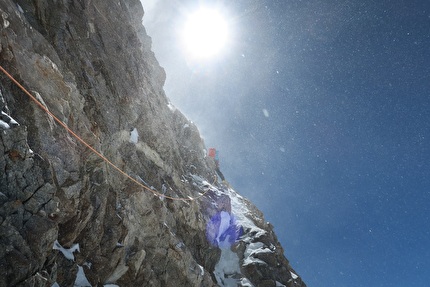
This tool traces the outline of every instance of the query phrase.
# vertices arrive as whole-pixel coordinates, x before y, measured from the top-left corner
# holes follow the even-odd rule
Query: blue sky
[[[165,93],[177,107],[198,126],[207,146],[215,146],[220,152],[221,170],[235,189],[255,203],[273,225],[292,265],[309,286],[427,286],[430,279],[430,219],[430,1],[405,1],[180,1],[143,1],[145,12],[144,23],[153,41],[153,50],[167,74]],[[200,62],[187,61],[179,43],[178,29],[189,11],[201,4],[221,7],[230,21],[232,38],[228,48],[214,59]]]

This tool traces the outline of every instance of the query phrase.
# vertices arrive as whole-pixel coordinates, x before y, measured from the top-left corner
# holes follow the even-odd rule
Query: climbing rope
[[[173,200],[192,201],[196,200],[204,196],[210,189],[208,189],[202,193],[198,196],[185,198],[186,197],[176,197],[168,196],[157,191],[151,188],[140,182],[122,170],[116,165],[94,148],[72,130],[46,107],[40,102],[11,75],[0,65],[0,70],[21,89],[24,93],[46,113],[50,116],[61,126],[70,134],[101,159],[109,165],[115,170],[133,182],[140,187],[152,193],[156,196]]]

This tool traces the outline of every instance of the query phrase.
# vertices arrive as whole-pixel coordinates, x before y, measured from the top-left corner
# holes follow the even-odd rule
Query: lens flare
[[[236,224],[236,220],[234,216],[230,212],[222,211],[217,213],[208,221],[206,231],[207,239],[212,245],[217,246],[221,248],[228,248],[232,246],[239,238],[243,233],[242,228]]]

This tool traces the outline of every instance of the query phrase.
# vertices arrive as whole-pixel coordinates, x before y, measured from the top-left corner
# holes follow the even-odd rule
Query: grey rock
[[[205,157],[205,145],[196,126],[175,109],[171,109],[163,88],[166,75],[151,50],[151,40],[141,23],[143,11],[139,0],[120,1],[106,0],[85,1],[21,0],[5,0],[0,2],[0,63],[34,95],[49,114],[31,100],[2,74],[0,78],[0,108],[12,116],[20,125],[0,132],[0,286],[51,286],[56,282],[61,286],[73,286],[80,265],[92,286],[114,283],[123,286],[218,286],[214,271],[221,257],[221,249],[209,242],[206,236],[206,225],[217,212],[232,212],[234,192],[213,180],[216,174],[214,161]],[[248,211],[242,217],[262,233],[243,227],[245,234],[231,247],[241,265],[234,271],[237,280],[246,278],[256,286],[275,286],[277,281],[287,286],[306,286],[299,277],[293,280],[291,267],[270,225],[265,222],[263,214],[244,198],[241,203]],[[250,244],[258,242],[272,251],[253,255],[260,263],[245,264],[245,253]],[[56,239],[65,249],[79,243],[80,251],[74,253],[75,261],[67,259],[59,250],[52,250]],[[134,127],[138,133],[138,141],[130,141],[130,132]],[[206,192],[199,200],[172,200],[172,198],[194,198]],[[109,163],[94,153],[90,147],[98,151]],[[129,174],[130,178],[125,176],[110,164]],[[195,176],[206,180],[205,184],[196,180]],[[146,183],[146,189],[135,182]],[[64,124],[57,124],[54,116]],[[72,133],[82,137],[77,140]]]

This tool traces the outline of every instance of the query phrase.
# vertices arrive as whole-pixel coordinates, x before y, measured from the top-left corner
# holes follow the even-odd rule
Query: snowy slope
[[[270,262],[274,261],[279,254],[274,242],[272,243],[267,240],[269,236],[268,231],[256,225],[264,221],[264,219],[259,217],[255,207],[247,200],[240,195],[233,189],[227,186],[210,184],[209,182],[198,176],[192,176],[195,185],[199,187],[203,192],[210,190],[214,194],[215,204],[220,209],[216,215],[212,217],[208,224],[208,240],[211,241],[221,249],[221,256],[215,267],[214,274],[219,286],[228,287],[244,286],[248,287],[257,286],[252,283],[252,279],[247,277],[247,270],[253,270],[252,267],[258,266],[264,269],[269,269]],[[274,286],[287,286],[303,286],[300,278],[291,270],[284,270],[283,279],[287,278],[284,283],[278,281],[273,279],[271,283]],[[220,204],[217,199],[222,198],[229,197],[229,206],[224,203]]]

